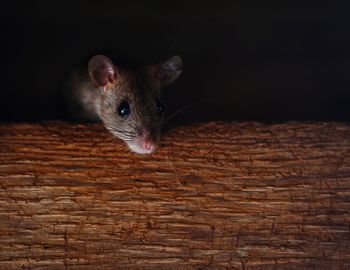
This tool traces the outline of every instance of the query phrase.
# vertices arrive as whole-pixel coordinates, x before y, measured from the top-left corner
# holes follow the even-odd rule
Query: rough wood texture
[[[252,123],[210,123],[184,127],[170,131],[163,138],[162,146],[155,155],[143,156],[130,153],[100,125],[73,125],[55,122],[46,124],[18,124],[0,125],[0,269],[250,269],[350,269],[350,125],[338,123],[294,123],[271,125]]]

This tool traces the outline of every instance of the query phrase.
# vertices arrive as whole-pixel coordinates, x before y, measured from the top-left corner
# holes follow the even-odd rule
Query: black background
[[[2,2],[0,11],[1,53],[0,121],[33,121],[66,118],[59,95],[65,77],[72,68],[80,64],[86,64],[89,57],[95,53],[121,53],[145,63],[158,62],[176,53],[184,58],[184,72],[180,79],[166,90],[165,97],[169,113],[199,100],[203,102],[178,115],[175,121],[192,121],[217,119],[278,121],[291,120],[327,120],[350,121],[350,85],[349,81],[350,67],[350,11],[348,1],[248,1],[231,1],[78,1],[65,2],[59,1],[16,1]]]

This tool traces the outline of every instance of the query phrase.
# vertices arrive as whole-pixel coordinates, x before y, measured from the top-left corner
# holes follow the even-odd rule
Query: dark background
[[[203,102],[178,115],[175,121],[192,121],[217,119],[278,121],[291,120],[327,120],[350,121],[350,84],[349,80],[350,66],[350,11],[348,1],[248,1],[223,1],[73,1],[65,3],[61,1],[23,2],[16,1],[2,2],[0,10],[1,54],[0,121],[33,121],[53,119],[67,119],[59,95],[64,79],[72,68],[80,64],[86,64],[89,57],[95,53],[112,52],[125,54],[144,63],[156,62],[175,54],[181,55],[184,60],[184,72],[180,79],[165,92],[168,113],[199,100]]]

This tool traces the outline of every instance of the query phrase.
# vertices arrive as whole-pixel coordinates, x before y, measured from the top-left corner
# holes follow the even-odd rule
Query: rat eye
[[[118,113],[121,117],[125,117],[129,115],[130,115],[131,111],[129,103],[126,101],[122,101],[118,108]]]
[[[164,106],[158,101],[156,103],[156,110],[157,114],[161,114],[164,110]]]

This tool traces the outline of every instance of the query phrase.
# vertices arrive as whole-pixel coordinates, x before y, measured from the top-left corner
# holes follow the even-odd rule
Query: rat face
[[[128,146],[132,151],[142,154],[152,153],[156,148],[159,141],[161,128],[163,120],[163,115],[164,107],[161,101],[161,91],[163,86],[171,83],[177,79],[181,73],[182,61],[180,57],[174,56],[164,63],[150,66],[128,69],[115,66],[106,56],[98,55],[92,58],[89,63],[89,73],[92,80],[100,89],[102,98],[101,111],[100,116],[106,127],[110,131],[117,137],[125,141]]]

